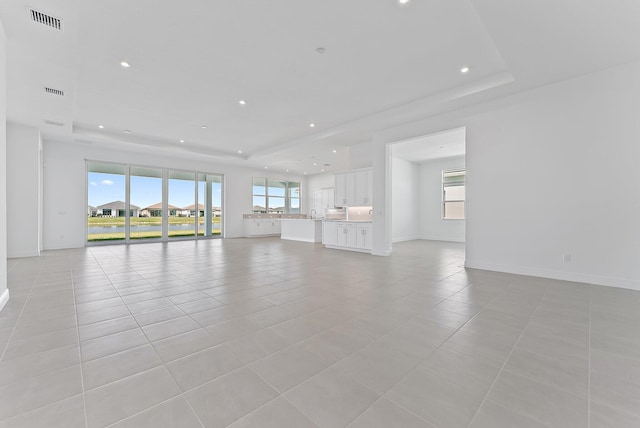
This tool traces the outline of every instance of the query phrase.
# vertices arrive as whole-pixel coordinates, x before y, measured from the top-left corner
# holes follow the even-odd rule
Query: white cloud
[[[95,182],[90,182],[90,185],[93,186],[97,186],[97,183]]]
[[[101,184],[106,185],[108,185],[109,186],[114,184],[114,182],[110,180],[106,180],[106,179],[101,181]]]

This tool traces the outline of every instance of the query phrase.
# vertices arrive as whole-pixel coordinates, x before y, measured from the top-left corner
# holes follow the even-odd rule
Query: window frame
[[[263,177],[252,177],[252,186],[251,197],[252,213],[259,214],[292,214],[292,206],[291,201],[295,199],[298,201],[297,213],[301,213],[301,182],[295,181],[290,181],[283,179],[279,179]],[[273,195],[272,198],[284,198],[284,212],[270,212],[269,200],[270,198],[269,192],[270,182],[279,182],[285,184],[284,191],[284,197],[281,195]],[[265,202],[264,211],[255,211],[254,197],[264,198]],[[293,197],[291,190],[295,188],[298,189],[298,197]],[[255,180],[264,180],[264,185],[256,186],[255,184]],[[261,193],[255,193],[254,188],[259,187],[264,191]]]
[[[454,169],[442,170],[441,177],[441,220],[454,221],[466,220],[466,168],[456,168]],[[446,207],[447,203],[463,203],[463,209],[462,218],[454,218],[446,217]],[[446,189],[449,187],[463,187],[465,194],[463,199],[458,199],[446,200]],[[462,176],[462,180],[451,182],[446,182],[445,179],[448,174],[456,174]]]
[[[168,242],[184,240],[219,239],[225,238],[226,206],[225,200],[226,186],[226,174],[211,172],[207,172],[203,170],[188,170],[140,164],[132,164],[89,159],[85,159],[85,205],[88,205],[90,183],[89,182],[90,165],[98,165],[124,168],[125,192],[125,212],[129,207],[129,215],[125,215],[125,238],[116,240],[90,240],[88,220],[84,222],[84,239],[86,247],[95,246],[130,244],[157,242]],[[168,176],[170,171],[193,173],[195,178],[194,185],[194,203],[198,205],[198,177],[203,174],[207,176],[216,176],[220,185],[220,216],[219,234],[213,234],[209,236],[203,236],[198,233],[201,226],[198,221],[200,216],[195,216],[196,228],[195,235],[182,238],[175,237],[169,239],[169,231],[168,216],[162,216],[162,238],[136,239],[130,239],[130,220],[133,216],[133,211],[130,207],[130,196],[131,172],[133,168],[156,169],[162,172],[162,201],[168,203]]]

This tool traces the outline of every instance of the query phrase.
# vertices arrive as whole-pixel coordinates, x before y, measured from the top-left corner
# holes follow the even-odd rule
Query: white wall
[[[7,222],[10,226],[7,231],[7,253],[9,258],[16,257],[26,257],[39,255],[40,245],[40,184],[41,180],[40,171],[40,133],[37,128],[11,122],[7,122],[7,176],[8,180],[7,193]]]
[[[373,162],[372,151],[372,144],[370,140],[366,142],[350,146],[349,147],[349,170],[371,167]]]
[[[420,238],[432,240],[461,242],[465,242],[465,220],[442,220],[442,170],[465,169],[465,160],[464,156],[459,156],[450,158],[438,159],[420,164],[419,175],[420,231]]]
[[[640,61],[536,89],[510,97],[390,129],[375,137],[381,144],[374,145],[374,174],[385,171],[385,164],[375,160],[386,151],[383,144],[465,125],[467,133],[466,157],[467,177],[466,265],[471,267],[640,289],[640,169],[637,164],[640,157],[640,120]],[[563,262],[563,253],[572,254],[572,262]],[[383,189],[373,197],[385,196]],[[374,240],[386,238],[374,234]]]
[[[7,185],[6,176],[6,167],[7,163],[6,154],[6,53],[6,38],[2,22],[0,20],[0,311],[9,299],[9,292],[7,288],[7,227],[6,216],[7,198],[6,189]]]
[[[391,165],[392,175],[392,205],[392,242],[397,242],[416,239],[420,238],[420,223],[423,216],[421,211],[419,194],[420,172],[419,165],[393,156]]]
[[[305,185],[303,177],[240,167],[232,165],[223,165],[209,162],[205,159],[192,159],[187,155],[163,156],[140,151],[127,151],[123,148],[119,149],[108,149],[100,146],[81,143],[64,143],[44,140],[44,201],[43,240],[44,249],[78,248],[85,245],[86,199],[86,183],[85,160],[113,162],[181,169],[224,174],[224,203],[225,215],[224,219],[225,237],[230,238],[244,236],[242,213],[250,213],[252,209],[252,176],[278,178],[301,182],[303,189]],[[302,204],[302,210],[307,208]]]

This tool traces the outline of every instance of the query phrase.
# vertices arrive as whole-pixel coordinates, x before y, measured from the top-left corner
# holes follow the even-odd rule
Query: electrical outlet
[[[563,262],[567,263],[571,262],[572,255],[568,253],[564,253],[562,256],[563,260]]]

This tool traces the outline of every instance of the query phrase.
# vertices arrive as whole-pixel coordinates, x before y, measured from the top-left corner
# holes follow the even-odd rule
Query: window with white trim
[[[446,170],[442,172],[442,199],[443,203],[442,208],[442,219],[465,219],[465,186],[466,170],[462,169],[460,170]]]
[[[252,184],[253,213],[300,213],[300,182],[290,182],[283,180],[254,177]]]

